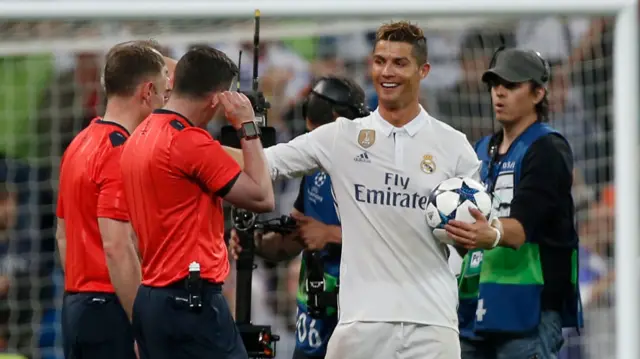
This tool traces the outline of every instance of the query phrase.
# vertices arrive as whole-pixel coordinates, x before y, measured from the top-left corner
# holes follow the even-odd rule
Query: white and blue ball
[[[426,218],[428,226],[432,228],[434,236],[443,243],[448,244],[455,243],[447,236],[444,226],[451,220],[455,220],[467,223],[475,223],[475,219],[468,210],[471,208],[477,208],[488,220],[491,213],[492,200],[490,195],[486,191],[484,186],[479,182],[471,178],[459,177],[454,177],[441,182],[431,193],[428,199],[426,211]]]

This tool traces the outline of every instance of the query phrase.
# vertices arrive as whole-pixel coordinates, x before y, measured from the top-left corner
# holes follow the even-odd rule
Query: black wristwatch
[[[250,121],[242,123],[240,129],[238,129],[238,137],[241,139],[251,140],[254,139],[259,138],[261,134],[260,127],[253,121]]]

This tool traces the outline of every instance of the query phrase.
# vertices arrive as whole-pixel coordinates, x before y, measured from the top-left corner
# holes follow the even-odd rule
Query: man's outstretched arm
[[[275,204],[274,194],[266,159],[260,140],[256,138],[243,138],[241,142],[243,159],[245,159],[243,171],[236,163],[223,149],[219,142],[214,140],[209,133],[199,128],[191,127],[183,130],[174,137],[170,152],[172,166],[180,172],[197,179],[212,193],[237,207],[260,213],[273,211]],[[243,94],[226,92],[218,96],[224,108],[228,119],[237,130],[244,124],[253,121],[254,116],[250,101]]]
[[[271,173],[271,179],[300,177],[319,168],[323,168],[329,173],[333,164],[332,158],[332,154],[336,138],[339,131],[339,122],[334,122],[322,126],[311,132],[301,135],[286,143],[281,143],[265,149],[265,153]],[[241,150],[225,146],[222,146],[226,153],[230,156],[242,167],[244,166],[244,158]]]

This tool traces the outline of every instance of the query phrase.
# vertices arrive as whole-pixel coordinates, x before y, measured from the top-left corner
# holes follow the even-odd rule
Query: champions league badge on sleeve
[[[314,179],[314,183],[316,187],[322,187],[326,181],[327,175],[324,171],[319,171],[315,177]]]

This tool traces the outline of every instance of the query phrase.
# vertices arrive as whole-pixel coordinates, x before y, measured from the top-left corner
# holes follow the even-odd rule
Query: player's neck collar
[[[430,117],[426,110],[421,106],[420,107],[421,111],[419,113],[416,117],[403,126],[401,128],[405,130],[411,137],[415,136],[418,132],[428,120]],[[374,117],[378,125],[380,131],[387,137],[391,135],[396,129],[396,133],[400,128],[396,127],[391,124],[381,116],[377,108],[374,112]]]

